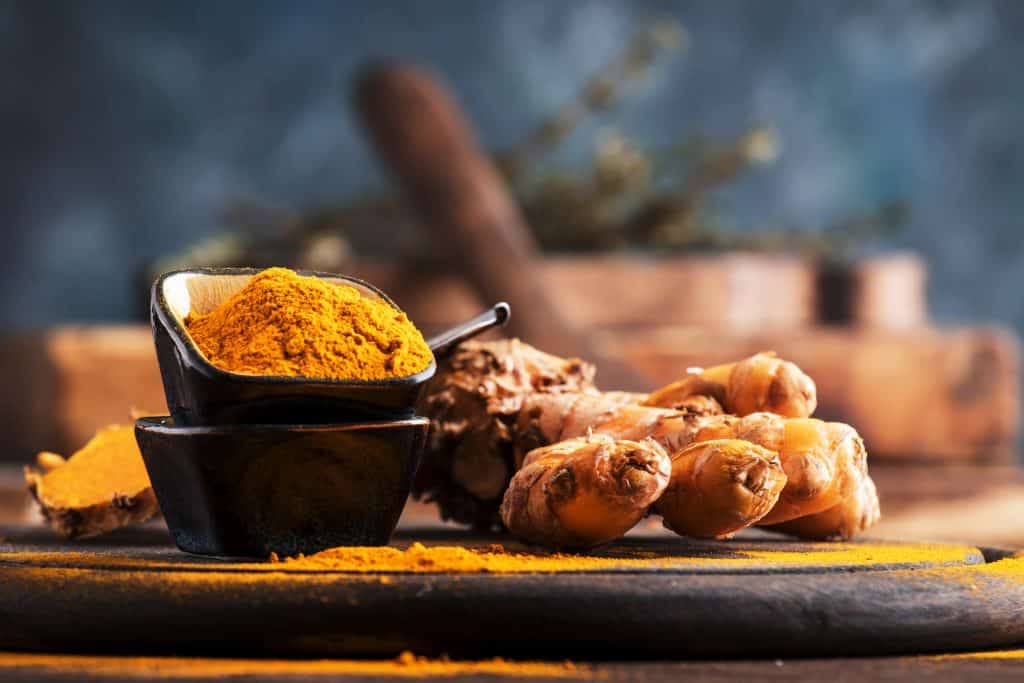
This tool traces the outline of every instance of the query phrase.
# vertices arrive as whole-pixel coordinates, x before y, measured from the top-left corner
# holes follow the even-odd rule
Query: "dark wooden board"
[[[752,537],[730,542],[699,542],[667,537],[630,538],[604,550],[606,557],[655,557],[649,565],[581,572],[498,574],[400,573],[387,575],[299,570],[280,565],[188,556],[173,549],[163,530],[141,529],[75,545],[54,541],[45,530],[12,529],[0,548],[0,648],[37,651],[306,656],[389,655],[408,649],[423,654],[615,658],[660,657],[767,657],[905,654],[1000,647],[1024,642],[1024,582],[986,571],[982,553],[967,546],[906,545],[904,562],[892,563],[892,553],[880,547],[877,560],[848,561],[863,554],[841,544],[824,547]],[[468,535],[454,531],[407,532],[397,542],[466,543]],[[793,553],[805,549],[820,551],[803,561]]]

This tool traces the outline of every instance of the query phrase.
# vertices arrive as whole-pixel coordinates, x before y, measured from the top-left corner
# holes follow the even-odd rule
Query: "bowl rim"
[[[249,383],[264,383],[294,385],[313,385],[347,387],[389,387],[418,385],[428,380],[435,374],[437,367],[436,359],[431,352],[431,362],[426,368],[415,374],[403,377],[364,380],[354,379],[312,378],[299,376],[257,375],[232,372],[216,366],[205,357],[177,317],[171,313],[164,292],[164,284],[167,279],[184,274],[207,276],[230,276],[255,275],[269,268],[255,267],[198,267],[167,271],[158,276],[152,287],[151,303],[160,322],[168,331],[180,354],[188,358],[207,376],[216,379]],[[374,285],[354,276],[312,270],[290,269],[302,276],[346,280],[369,290],[398,311],[405,313],[387,294]]]
[[[202,433],[231,433],[247,431],[304,432],[335,432],[414,427],[425,427],[430,425],[429,418],[422,416],[412,416],[407,418],[345,423],[240,423],[205,425],[186,425],[166,424],[167,421],[173,422],[174,418],[170,415],[138,417],[134,423],[135,429],[146,432],[173,435],[184,435]]]

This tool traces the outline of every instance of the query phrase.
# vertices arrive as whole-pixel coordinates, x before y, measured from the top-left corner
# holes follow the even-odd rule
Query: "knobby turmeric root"
[[[681,535],[705,538],[724,538],[761,520],[777,503],[787,480],[777,453],[736,438],[697,443],[673,454],[670,483],[665,492],[654,504],[655,511],[662,515],[666,527]]]
[[[788,480],[777,504],[760,522],[767,526],[818,513],[838,505],[851,494],[860,479],[867,476],[866,452],[861,439],[851,426],[840,423],[829,423],[811,418],[785,418],[769,413],[754,413],[745,417],[721,416],[707,418],[697,425],[692,436],[694,442],[726,438],[741,439],[778,453]]]
[[[609,542],[623,535],[643,517],[650,506],[664,491],[669,481],[671,467],[668,454],[654,441],[615,440],[605,435],[591,435],[567,440],[531,451],[526,457],[521,468],[512,478],[500,509],[502,520],[513,535],[527,542],[564,549],[585,549]]]
[[[776,357],[774,353],[762,352],[737,362],[712,367],[696,372],[651,393],[645,401],[644,405],[672,408],[693,396],[710,396],[720,403],[725,412],[741,416],[757,412],[770,412],[786,417],[809,417],[817,407],[816,388],[813,380],[794,364]]]
[[[698,417],[686,411],[644,406],[637,401],[635,395],[621,392],[541,394],[526,398],[513,429],[518,463],[530,450],[591,433],[605,435],[612,438],[639,441],[650,438],[671,454],[693,442],[694,431],[699,424]]]
[[[666,526],[682,534],[706,538],[727,536],[758,521],[773,509],[786,482],[786,477],[777,454],[748,441],[732,440],[716,442],[714,447],[689,448],[699,432],[710,438],[710,423],[721,421],[723,432],[734,418],[638,405],[630,395],[612,392],[533,396],[525,401],[515,429],[519,449],[541,448],[586,434],[633,441],[652,440],[670,454],[673,463],[669,490],[654,508],[665,518]]]
[[[419,492],[440,504],[443,516],[485,527],[501,522],[495,504],[512,474],[532,450],[594,433],[616,440],[655,440],[673,459],[673,477],[683,483],[690,457],[679,460],[684,449],[709,440],[740,440],[777,454],[783,474],[766,483],[764,496],[736,495],[735,517],[808,538],[850,537],[878,519],[877,495],[867,472],[865,450],[858,434],[848,425],[809,419],[817,404],[815,383],[795,365],[767,353],[698,371],[647,396],[620,392],[599,393],[593,384],[594,367],[577,360],[563,360],[514,341],[464,344],[441,368],[429,387],[421,409],[433,419],[432,443],[420,475]],[[689,535],[727,535],[745,524],[741,521],[726,524],[712,514],[702,517],[686,511],[691,499],[680,496],[679,515],[668,526]],[[765,452],[733,445],[732,449],[697,449],[691,453],[693,467],[700,459],[693,454],[714,452],[724,462],[737,451],[747,458],[748,473],[765,466]],[[721,501],[735,493],[736,480],[722,476],[689,481],[717,485]],[[763,510],[777,482],[784,481],[776,503]]]
[[[565,359],[545,353],[516,339],[488,342],[465,342],[439,363],[438,371],[423,391],[417,411],[431,419],[429,441],[413,484],[413,495],[437,503],[442,517],[480,529],[498,528],[502,524],[498,508],[516,466],[512,429],[525,398],[539,394],[594,391],[594,366],[577,359]]]
[[[847,540],[860,533],[876,523],[880,517],[880,509],[876,486],[866,472],[851,477],[849,489],[838,504],[822,512],[781,523],[768,527],[773,530],[811,540]]]
[[[88,443],[66,460],[54,453],[42,452],[36,457],[40,470],[25,467],[26,481],[44,516],[52,528],[63,537],[76,538],[93,536],[148,519],[158,512],[158,505],[136,442],[133,425],[113,425],[100,430]]]

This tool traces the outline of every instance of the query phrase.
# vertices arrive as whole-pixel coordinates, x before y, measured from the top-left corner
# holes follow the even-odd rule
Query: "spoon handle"
[[[428,345],[436,358],[444,356],[461,343],[493,327],[505,325],[510,316],[510,305],[505,302],[499,302],[486,311],[475,317],[427,340]]]

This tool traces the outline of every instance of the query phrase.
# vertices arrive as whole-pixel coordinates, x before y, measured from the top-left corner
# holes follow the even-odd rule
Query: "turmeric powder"
[[[618,571],[763,573],[770,570],[875,568],[920,572],[943,570],[939,575],[975,580],[981,577],[1011,580],[1024,577],[1024,559],[1003,560],[986,564],[980,550],[966,545],[922,543],[844,542],[806,543],[797,548],[784,544],[765,543],[763,538],[735,539],[727,543],[708,541],[679,542],[648,537],[636,543],[620,542],[588,554],[550,552],[517,543],[481,545],[449,545],[445,541],[401,542],[394,546],[347,546],[330,548],[311,555],[273,559],[226,561],[179,555],[124,552],[19,549],[11,544],[0,548],[4,565],[51,577],[53,581],[70,580],[80,571],[113,568],[141,573],[154,572],[162,576],[173,571],[175,585],[215,584],[227,586],[278,581],[281,575],[304,574],[318,575],[333,574],[367,575],[365,579],[387,584],[398,580],[397,575],[417,573],[484,574],[574,573]]]
[[[152,656],[126,656],[0,652],[0,680],[81,678],[93,680],[211,680],[215,679],[276,680],[373,680],[455,678],[514,679],[601,679],[609,677],[602,666],[569,661],[509,660],[498,657],[479,660],[454,660],[447,657],[429,658],[405,651],[393,659],[237,659],[204,657]]]
[[[760,572],[771,569],[822,567],[837,568],[862,567],[953,568],[983,562],[980,552],[968,546],[939,544],[869,543],[808,543],[798,551],[754,541],[733,541],[723,546],[701,545],[663,546],[657,550],[629,547],[611,547],[592,554],[547,552],[516,544],[509,547],[499,544],[484,546],[428,545],[415,541],[403,549],[391,546],[377,547],[335,547],[310,555],[257,564],[219,565],[222,570],[328,572],[365,573],[420,573],[443,572],[458,574],[500,574],[597,572],[613,570],[652,571],[672,570],[683,572],[699,571]]]
[[[270,268],[254,276],[250,282],[208,314],[190,313],[185,322],[189,334],[204,356],[215,366],[234,373],[329,379],[370,380],[410,376],[427,368],[434,358],[421,333],[404,313],[382,300],[371,299],[352,286],[333,283],[322,278],[302,276],[286,268]]]

